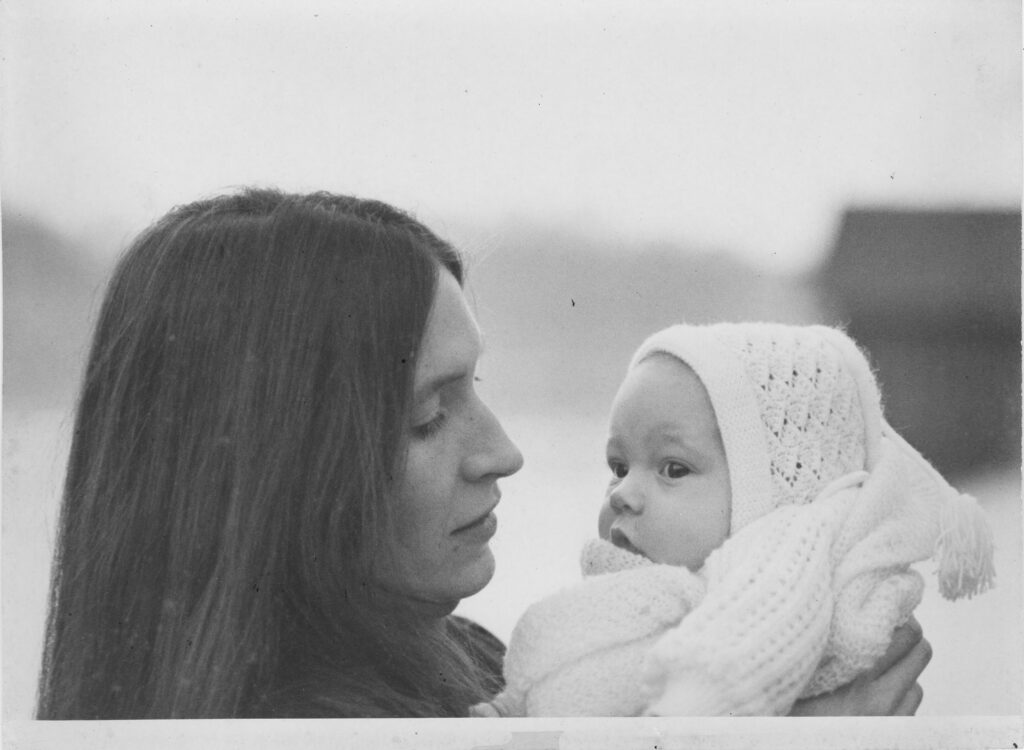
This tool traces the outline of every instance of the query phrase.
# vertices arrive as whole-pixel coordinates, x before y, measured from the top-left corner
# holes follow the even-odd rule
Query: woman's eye
[[[419,425],[413,426],[413,432],[415,436],[421,439],[425,439],[437,433],[445,423],[447,417],[444,412],[437,412],[439,413],[428,421]]]
[[[664,470],[664,475],[671,479],[680,479],[690,474],[690,469],[682,463],[671,461],[666,463]]]
[[[615,461],[609,461],[609,467],[614,477],[620,479],[625,477],[628,473],[628,467],[623,463]]]

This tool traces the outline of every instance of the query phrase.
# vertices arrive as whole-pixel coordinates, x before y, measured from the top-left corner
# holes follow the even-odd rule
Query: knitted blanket
[[[936,556],[940,562],[940,590],[949,598],[981,592],[991,585],[991,536],[973,499],[953,491],[898,435],[887,429],[878,463],[871,472],[851,473],[830,484],[807,506],[783,506],[745,526],[710,555],[700,573],[651,562],[596,539],[583,551],[584,580],[529,607],[513,631],[505,661],[506,690],[491,703],[476,707],[472,713],[483,716],[784,715],[797,699],[831,691],[870,667],[887,649],[894,629],[906,621],[922,597],[923,581],[909,564]]]

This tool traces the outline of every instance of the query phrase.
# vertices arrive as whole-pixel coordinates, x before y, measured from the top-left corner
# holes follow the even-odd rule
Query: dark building
[[[1017,211],[855,209],[846,213],[831,255],[821,274],[826,308],[869,353],[881,383],[888,421],[943,472],[954,474],[996,465],[1020,464],[1021,434],[1021,213]]]

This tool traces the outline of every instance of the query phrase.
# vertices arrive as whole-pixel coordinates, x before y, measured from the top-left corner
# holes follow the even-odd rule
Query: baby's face
[[[710,399],[703,385],[691,368],[669,355],[657,354],[630,370],[613,401],[606,458],[612,475],[599,518],[599,536],[623,547],[640,553],[656,562],[684,566],[697,572],[709,554],[728,537],[731,499],[728,468],[723,444]]]

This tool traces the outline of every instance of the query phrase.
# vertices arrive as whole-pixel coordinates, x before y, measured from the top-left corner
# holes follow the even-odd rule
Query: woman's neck
[[[396,611],[401,612],[419,624],[440,628],[444,627],[445,618],[452,613],[460,601],[438,602],[414,597],[407,594],[396,592],[383,588],[375,588],[371,597],[375,606],[386,611]]]

